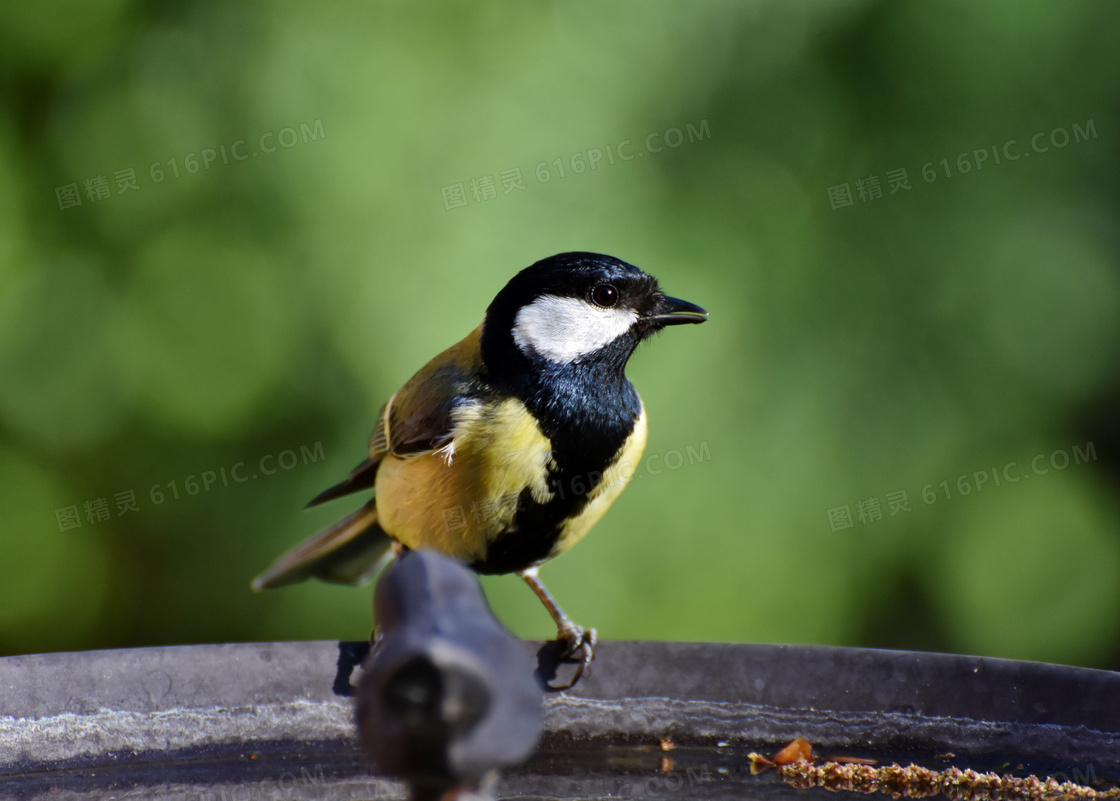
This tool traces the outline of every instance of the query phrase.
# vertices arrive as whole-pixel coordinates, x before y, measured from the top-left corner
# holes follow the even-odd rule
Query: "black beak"
[[[656,322],[661,326],[690,323],[701,323],[707,321],[708,313],[702,308],[689,302],[664,295],[658,303],[653,312],[647,319]]]

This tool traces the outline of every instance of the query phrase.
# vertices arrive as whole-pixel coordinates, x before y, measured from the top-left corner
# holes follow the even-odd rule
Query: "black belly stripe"
[[[578,516],[588,504],[591,492],[600,482],[604,470],[588,470],[581,473],[566,471],[550,473],[549,484],[554,494],[553,500],[543,504],[534,501],[528,487],[519,496],[518,510],[512,527],[489,546],[485,559],[470,565],[476,572],[487,574],[501,574],[523,570],[547,558],[561,537],[566,522]]]
[[[532,500],[530,492],[527,488],[521,493],[515,526],[490,544],[484,559],[471,565],[476,572],[483,574],[500,574],[521,571],[546,558],[559,539],[562,529],[562,523],[566,516],[559,514],[553,503],[541,505]]]
[[[566,522],[576,517],[588,504],[591,492],[600,482],[604,472],[615,460],[632,434],[641,412],[641,402],[631,383],[620,375],[585,375],[577,364],[565,367],[565,374],[548,376],[547,387],[522,399],[544,433],[552,443],[556,469],[548,474],[548,483],[554,498],[543,504],[534,501],[528,488],[521,492],[516,516],[510,529],[492,542],[484,558],[470,566],[479,573],[496,574],[521,571],[547,558],[562,535]]]

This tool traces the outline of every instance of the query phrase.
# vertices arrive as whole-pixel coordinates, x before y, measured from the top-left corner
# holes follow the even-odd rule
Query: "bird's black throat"
[[[547,481],[553,497],[546,504],[534,501],[528,489],[523,490],[512,529],[492,543],[484,559],[471,566],[480,573],[506,573],[525,569],[547,558],[563,532],[564,523],[582,512],[608,467],[614,462],[634,430],[642,410],[641,400],[623,370],[635,344],[623,338],[587,360],[563,364],[541,362],[503,373],[515,379],[503,382],[501,375],[489,375],[498,389],[520,399],[551,443],[554,468],[548,472]]]

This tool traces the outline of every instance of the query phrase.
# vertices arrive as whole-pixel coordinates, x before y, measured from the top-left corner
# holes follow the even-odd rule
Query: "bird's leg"
[[[579,680],[585,667],[594,658],[594,647],[596,643],[596,633],[594,629],[586,629],[576,624],[566,615],[538,577],[538,568],[532,567],[519,573],[520,577],[531,587],[548,611],[557,625],[557,639],[565,648],[563,658],[579,660],[580,664],[572,684]]]
[[[371,577],[379,575],[386,566],[391,562],[400,558],[408,553],[410,549],[398,541],[393,539],[390,544],[389,548],[383,556],[378,560],[377,565],[367,574]],[[377,644],[382,636],[375,625],[370,636],[370,642],[372,646]]]

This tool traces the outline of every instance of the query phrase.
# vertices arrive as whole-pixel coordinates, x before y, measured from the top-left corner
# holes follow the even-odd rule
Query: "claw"
[[[585,661],[590,661],[593,657],[594,648],[597,643],[597,634],[595,629],[586,629],[573,623],[558,629],[557,641],[567,646],[563,655],[565,659],[573,658],[577,652],[583,652]]]
[[[536,566],[520,572],[520,576],[535,592],[557,624],[557,642],[563,649],[561,661],[579,663],[574,676],[569,684],[561,686],[551,686],[555,690],[571,689],[580,679],[587,665],[594,657],[594,649],[597,639],[595,629],[586,629],[572,622],[564,613],[538,578]]]
[[[556,690],[570,689],[581,679],[585,669],[594,657],[594,648],[597,642],[596,629],[585,629],[569,621],[567,625],[558,629],[557,642],[566,647],[561,658],[565,661],[578,663],[574,676],[568,684],[560,686],[553,686]]]

